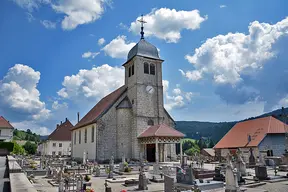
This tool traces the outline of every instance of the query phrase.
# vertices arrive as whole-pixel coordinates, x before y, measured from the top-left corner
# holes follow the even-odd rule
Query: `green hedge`
[[[0,142],[0,149],[6,149],[10,152],[12,152],[14,147],[14,143],[12,142]]]

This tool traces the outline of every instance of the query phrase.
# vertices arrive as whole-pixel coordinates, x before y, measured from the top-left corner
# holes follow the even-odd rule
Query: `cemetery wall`
[[[262,151],[267,150],[273,150],[273,156],[282,156],[284,154],[285,150],[285,134],[268,134],[261,142],[259,145],[259,149]]]
[[[72,154],[73,158],[80,160],[82,160],[84,151],[87,152],[88,152],[88,159],[90,160],[94,160],[96,157],[96,124],[94,123],[72,131],[72,139],[73,145]],[[94,125],[94,140],[92,143],[92,128]],[[87,130],[87,140],[85,144],[85,141],[85,130]],[[81,132],[81,142],[79,145],[79,132]],[[75,133],[76,135],[76,141],[75,138]]]

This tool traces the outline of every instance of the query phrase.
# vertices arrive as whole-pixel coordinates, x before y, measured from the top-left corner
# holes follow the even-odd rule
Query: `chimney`
[[[77,112],[77,122],[81,121],[80,120],[80,114],[81,113]]]
[[[62,121],[61,120],[60,125],[62,125]]]
[[[57,124],[57,129],[59,126],[59,124]]]
[[[69,121],[68,120],[67,116],[65,119],[65,122]]]

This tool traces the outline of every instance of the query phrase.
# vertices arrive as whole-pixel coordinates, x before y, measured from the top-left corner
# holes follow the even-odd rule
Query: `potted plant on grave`
[[[89,175],[85,175],[84,180],[87,182],[89,182],[91,178]]]
[[[84,192],[95,192],[94,189],[90,188],[92,189],[86,189],[86,191]]]

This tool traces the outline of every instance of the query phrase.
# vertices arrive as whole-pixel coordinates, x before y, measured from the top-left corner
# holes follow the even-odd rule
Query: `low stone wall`
[[[13,192],[38,192],[30,182],[26,176],[22,171],[22,169],[18,163],[17,162],[15,158],[11,156],[7,156],[9,172],[10,186],[10,191]]]

